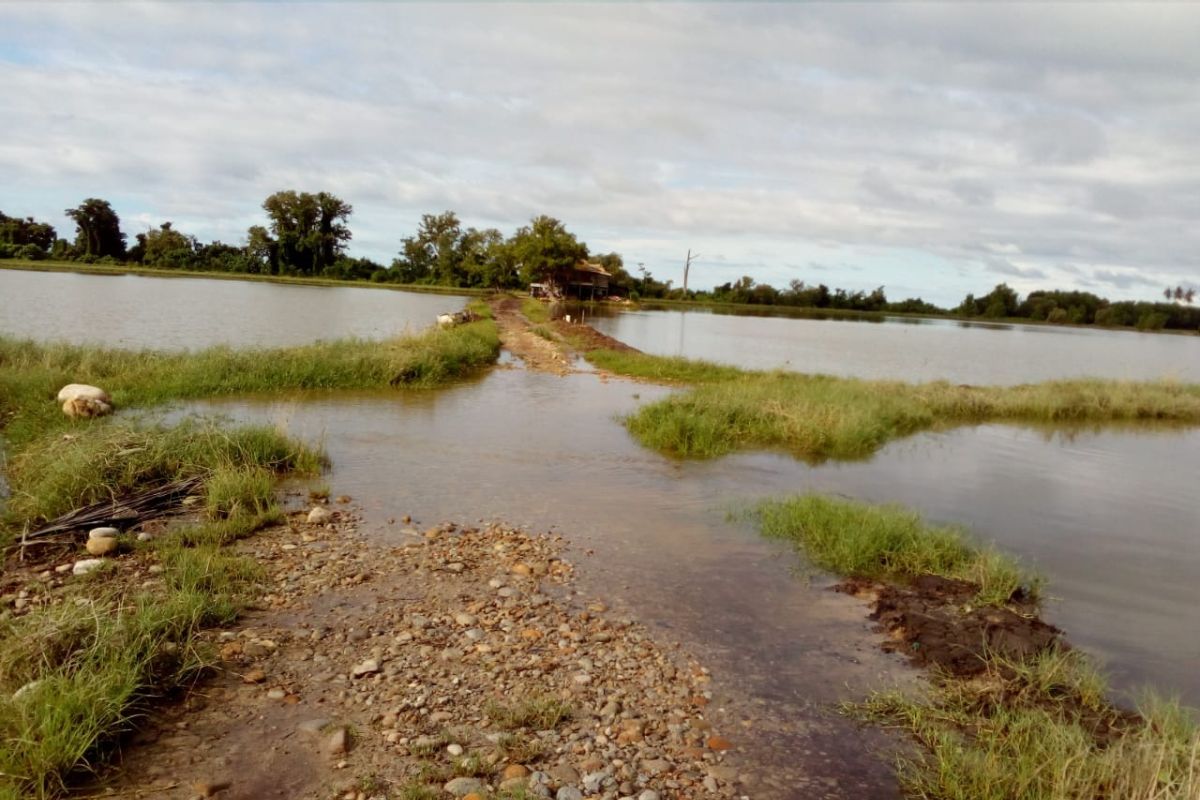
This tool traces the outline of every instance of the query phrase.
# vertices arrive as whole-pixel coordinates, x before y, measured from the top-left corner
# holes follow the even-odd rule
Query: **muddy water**
[[[466,297],[363,288],[286,285],[232,280],[34,272],[0,269],[0,333],[39,340],[97,344],[130,349],[195,349],[218,344],[249,346],[287,346],[315,341],[351,337],[381,339],[430,326],[438,314],[463,308]]]
[[[503,368],[472,384],[429,395],[364,394],[201,405],[239,419],[273,421],[308,439],[323,439],[333,461],[332,490],[352,494],[387,536],[387,520],[411,514],[423,521],[500,519],[541,529],[558,528],[584,553],[592,591],[627,603],[630,611],[704,654],[723,685],[737,687],[731,709],[756,703],[767,709],[762,764],[798,762],[816,781],[807,791],[854,775],[874,797],[893,786],[871,735],[826,714],[826,704],[888,681],[894,664],[877,653],[858,602],[827,591],[824,578],[797,576],[798,556],[727,517],[727,511],[757,497],[812,490],[912,505],[936,520],[962,523],[1033,562],[1051,581],[1050,619],[1066,627],[1073,640],[1104,659],[1123,688],[1149,683],[1200,703],[1200,628],[1190,599],[1200,573],[1200,510],[1193,495],[1200,468],[1200,432],[1172,430],[1079,431],[1065,434],[997,425],[925,434],[890,445],[870,461],[809,467],[781,454],[745,454],[710,462],[675,462],[638,447],[614,418],[664,394],[664,389],[577,374],[563,378]]]
[[[673,311],[612,312],[587,318],[597,329],[646,352],[658,355],[684,356],[757,369],[784,369],[855,377],[918,381],[943,380],[984,385],[1014,384],[1070,377],[1097,377],[1119,379],[1154,379],[1167,377],[1200,382],[1200,336],[1148,334],[1126,331],[897,318],[882,321],[822,320]]]

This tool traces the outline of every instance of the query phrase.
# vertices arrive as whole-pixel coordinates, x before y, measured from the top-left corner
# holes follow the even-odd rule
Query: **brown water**
[[[133,349],[196,349],[218,344],[266,346],[285,346],[346,337],[381,339],[429,327],[439,314],[462,309],[466,297],[365,288],[304,286],[233,280],[38,272],[0,269],[0,333],[46,341],[66,341]]]
[[[853,377],[920,381],[941,380],[982,385],[1005,385],[1073,377],[1125,379],[1171,378],[1200,383],[1200,336],[1145,334],[1129,331],[907,318],[885,318],[883,322],[846,319],[827,320],[721,314],[698,310],[661,310],[614,312],[597,303],[587,319],[601,331],[647,353],[702,359],[754,369],[783,369]]]
[[[352,494],[375,524],[411,514],[423,521],[500,519],[541,529],[560,529],[588,558],[589,589],[625,603],[632,611],[698,651],[724,681],[741,687],[743,703],[759,703],[770,712],[767,763],[799,759],[816,782],[859,774],[868,797],[892,786],[870,735],[828,714],[828,704],[889,681],[890,663],[877,652],[860,604],[827,590],[827,578],[796,573],[803,561],[785,546],[762,540],[746,523],[728,520],[727,513],[757,498],[811,490],[915,506],[934,520],[967,524],[980,536],[1029,560],[1050,579],[1049,618],[1066,628],[1072,640],[1104,660],[1121,689],[1150,684],[1200,704],[1200,624],[1191,598],[1200,575],[1200,508],[1193,491],[1200,474],[1200,432],[1172,430],[1075,431],[1069,434],[997,425],[923,434],[890,445],[869,461],[810,467],[781,454],[745,454],[708,462],[676,462],[635,445],[615,417],[664,394],[665,389],[579,374],[563,378],[503,368],[476,382],[435,394],[378,393],[203,404],[199,410],[285,425],[297,435],[324,442],[333,460],[332,489]]]

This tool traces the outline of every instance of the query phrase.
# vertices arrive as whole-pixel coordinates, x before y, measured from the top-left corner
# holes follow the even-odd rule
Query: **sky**
[[[65,237],[73,231],[62,210],[92,196],[110,200],[131,237],[166,220],[204,240],[243,241],[247,226],[265,223],[261,200],[276,190],[330,191],[353,204],[351,254],[389,262],[424,214],[454,209],[465,224],[510,232],[539,213],[558,217],[596,252],[618,251],[632,272],[639,265],[680,285],[686,251],[698,252],[689,285],[702,289],[747,275],[778,286],[797,280],[950,304],[1004,281],[1022,293],[1041,288],[1078,288],[1114,298],[1153,299],[1168,285],[1200,286],[1200,5],[1168,4],[603,4],[7,3],[0,9],[0,211],[51,221]]]

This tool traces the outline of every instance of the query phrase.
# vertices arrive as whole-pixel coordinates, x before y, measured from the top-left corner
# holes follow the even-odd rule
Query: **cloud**
[[[994,256],[988,256],[983,259],[984,267],[990,272],[1008,276],[1031,279],[1047,279],[1047,273],[1041,269],[1032,267],[1026,268],[1019,267],[1008,260]]]
[[[424,212],[454,208],[467,223],[512,229],[537,213],[555,214],[600,250],[622,244],[626,259],[666,275],[690,247],[726,256],[700,273],[713,284],[735,279],[751,264],[764,264],[760,278],[788,282],[819,249],[837,248],[836,263],[860,267],[863,283],[905,285],[928,281],[927,298],[949,303],[978,288],[978,265],[1035,286],[1086,281],[1093,271],[1141,277],[1111,287],[1148,296],[1150,284],[1199,282],[1200,167],[1193,145],[1199,135],[1200,7],[1041,5],[1036,15],[1012,5],[881,5],[869,13],[836,4],[475,5],[317,3],[244,5],[176,4],[80,5],[0,4],[0,68],[5,76],[5,135],[0,140],[0,209],[47,218],[66,229],[61,210],[87,196],[104,196],[137,225],[169,219],[200,237],[235,241],[263,216],[258,204],[277,188],[334,190],[354,205],[354,251],[387,261]],[[995,266],[984,258],[1020,256]]]
[[[1148,278],[1137,273],[1128,271],[1121,272],[1105,269],[1097,269],[1092,272],[1093,279],[1098,282],[1122,289],[1127,289],[1139,286],[1151,287],[1160,291],[1165,286],[1163,282]]]

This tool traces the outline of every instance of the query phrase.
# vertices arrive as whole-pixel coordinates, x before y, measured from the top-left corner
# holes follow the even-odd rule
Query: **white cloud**
[[[1155,296],[1157,286],[1199,280],[1200,165],[1193,153],[1200,126],[1200,9],[1188,6],[902,5],[694,5],[153,4],[123,5],[0,5],[0,67],[5,83],[5,136],[0,141],[0,209],[52,218],[66,228],[61,209],[89,195],[108,197],[132,224],[168,219],[200,237],[236,240],[259,215],[260,200],[276,188],[329,189],[353,203],[356,251],[386,261],[423,212],[455,208],[468,223],[513,228],[536,212],[558,215],[599,249],[616,249],[667,278],[688,247],[722,255],[695,271],[707,284],[736,278],[751,265],[761,280],[806,279],[810,262],[825,266],[824,282],[857,288],[927,284],[926,298],[948,303],[983,287],[977,264],[1029,287],[1103,284],[1134,296]]]

